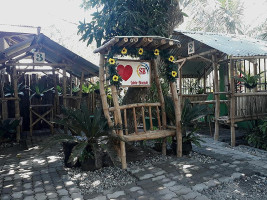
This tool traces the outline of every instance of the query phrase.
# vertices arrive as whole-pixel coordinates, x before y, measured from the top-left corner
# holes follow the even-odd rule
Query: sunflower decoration
[[[115,59],[111,58],[108,59],[110,60],[108,60],[110,65],[114,65],[115,63]]]
[[[154,51],[154,55],[158,56],[159,54],[159,49],[155,49]]]
[[[113,75],[113,76],[112,80],[116,82],[120,79],[119,78],[117,75]]]
[[[143,48],[139,48],[138,53],[139,55],[143,55],[144,51]]]
[[[171,76],[175,78],[177,76],[177,72],[176,71],[172,71],[171,75],[173,75]]]
[[[127,54],[127,49],[124,47],[121,51],[121,52],[123,55]]]
[[[174,56],[170,56],[168,60],[171,62],[174,62]]]

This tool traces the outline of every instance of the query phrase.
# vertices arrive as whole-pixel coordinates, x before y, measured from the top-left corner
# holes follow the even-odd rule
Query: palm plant
[[[41,99],[45,94],[46,93],[53,90],[53,86],[52,88],[47,88],[42,84],[39,83],[35,85],[30,88],[31,93],[32,93],[30,97],[30,100],[34,97]]]
[[[198,146],[200,145],[199,141],[203,141],[196,135],[195,134],[196,129],[197,131],[197,126],[196,121],[201,118],[211,113],[208,106],[206,105],[202,105],[198,104],[193,106],[188,98],[186,98],[184,104],[182,111],[181,118],[182,133],[183,137],[183,142],[191,142]],[[167,119],[169,123],[175,124],[175,117],[174,104],[172,98],[166,95],[165,99],[165,103]],[[194,129],[190,131],[191,128],[194,127]]]
[[[102,159],[100,151],[100,144],[104,144],[102,142],[108,139],[107,135],[109,130],[106,118],[104,116],[102,110],[96,109],[93,115],[90,112],[86,105],[82,104],[81,109],[63,108],[62,110],[63,114],[63,118],[55,121],[57,124],[62,125],[67,128],[71,134],[58,135],[52,138],[45,147],[46,148],[62,142],[72,142],[76,144],[72,150],[70,156],[68,160],[69,163],[75,163],[78,161],[83,161],[85,155],[89,155],[95,159],[95,167],[98,168],[102,167]]]
[[[20,121],[21,120],[15,119],[7,119],[5,120],[0,120],[0,139],[3,140],[15,140],[16,134],[15,135],[16,131],[16,127],[19,125]]]
[[[5,85],[4,89],[5,97],[14,97],[14,87],[12,85],[8,84],[6,85]],[[26,86],[22,84],[24,83],[19,83],[17,86],[18,90],[18,95],[24,96],[24,90],[26,87]]]
[[[257,85],[262,73],[266,72],[264,71],[262,72],[253,76],[252,76],[248,73],[247,75],[244,71],[240,70],[240,72],[242,76],[240,77],[235,76],[234,78],[238,81],[239,81],[244,84],[246,88],[251,89],[255,88]]]

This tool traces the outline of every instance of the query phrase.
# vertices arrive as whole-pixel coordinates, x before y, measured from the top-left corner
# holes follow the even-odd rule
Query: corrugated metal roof
[[[10,47],[0,51],[0,63],[3,64],[14,57],[18,56],[17,53],[21,54],[36,48],[36,43],[43,48],[40,50],[46,54],[46,60],[52,63],[63,63],[71,65],[71,70],[66,70],[71,72],[75,75],[80,77],[83,71],[86,78],[87,77],[98,76],[99,67],[90,62],[57,43],[52,40],[43,34],[39,35],[35,35],[31,36],[26,40],[22,42],[17,43]]]
[[[266,56],[267,54],[267,42],[262,40],[250,38],[246,36],[237,35],[233,35],[214,33],[210,33],[190,31],[183,31],[175,30],[174,33],[173,38],[180,40],[182,44],[182,47],[186,46],[187,48],[187,43],[183,43],[187,40],[183,37],[186,36],[204,44],[210,47],[218,50],[230,56],[240,57],[253,56]]]

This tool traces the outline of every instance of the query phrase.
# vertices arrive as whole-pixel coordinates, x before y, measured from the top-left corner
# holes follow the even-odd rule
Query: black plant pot
[[[81,169],[84,171],[93,171],[97,169],[95,166],[95,160],[92,158],[88,157],[81,162]]]
[[[192,145],[190,141],[185,141],[187,142],[183,142],[182,145],[182,154],[185,155],[189,155],[189,154],[192,150]],[[177,144],[176,140],[175,142],[174,140],[171,145],[172,149],[174,154],[176,154]]]
[[[63,142],[63,147],[64,157],[64,161],[65,167],[69,168],[78,167],[82,165],[79,162],[79,161],[74,164],[75,163],[68,163],[68,160],[71,154],[72,150],[74,147],[74,146],[78,144],[79,143],[73,142]]]

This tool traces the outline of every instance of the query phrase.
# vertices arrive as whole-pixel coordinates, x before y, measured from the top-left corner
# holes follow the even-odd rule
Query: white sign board
[[[194,41],[192,41],[188,43],[188,54],[192,54],[196,52],[195,51]]]
[[[44,63],[45,61],[45,53],[39,52],[34,52],[34,63]]]
[[[131,60],[117,60],[117,70],[122,79],[122,86],[133,87],[149,87],[150,85],[151,78],[150,77],[151,74],[150,63],[149,61],[143,61],[137,60],[139,61]]]

